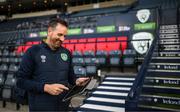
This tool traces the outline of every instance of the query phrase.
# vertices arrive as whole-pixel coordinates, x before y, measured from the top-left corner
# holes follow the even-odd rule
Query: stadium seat
[[[90,50],[84,52],[84,57],[85,63],[86,65],[90,65],[93,64],[93,66],[96,62],[95,54],[94,51]]]
[[[78,65],[83,66],[84,64],[84,59],[82,53],[79,51],[74,51],[72,55],[72,64],[74,65]]]
[[[85,47],[85,43],[80,44],[80,43],[76,44],[75,45],[75,50],[79,51],[84,52]]]
[[[17,56],[15,52],[10,52],[10,57],[14,57]]]
[[[77,43],[79,41],[76,39],[70,39],[70,41],[69,39],[70,43]]]
[[[0,72],[3,73],[7,71],[8,71],[8,65],[6,64],[1,64],[0,67]]]
[[[8,50],[4,50],[2,54],[3,58],[4,57],[10,56],[8,55],[10,54]]]
[[[113,42],[117,41],[116,38],[117,37],[108,37],[107,40],[107,42]]]
[[[96,50],[96,54],[97,62],[100,67],[105,66],[106,66],[107,62],[107,57],[108,55],[106,51],[102,50],[98,50],[97,52]]]
[[[65,47],[72,53],[75,49],[74,44],[65,44]]]
[[[94,65],[90,65],[86,66],[86,68],[87,76],[91,76],[89,77],[94,76],[95,76],[97,71],[97,67]]]
[[[21,54],[19,53],[24,52],[24,46],[18,46],[16,52],[17,54]]]
[[[8,57],[2,57],[2,63],[4,63],[9,64],[10,60],[10,58]]]
[[[109,52],[113,50],[120,50],[120,42],[107,42],[107,51]]]
[[[24,47],[23,52],[25,52],[33,45],[27,45],[25,46]]]
[[[110,58],[110,66],[119,66],[121,63],[121,58],[122,52],[119,50],[112,50],[112,52],[111,50],[109,54]]]
[[[8,74],[7,73],[7,78],[6,78],[4,86],[7,87],[5,86],[9,87],[12,87],[16,85],[16,79],[14,78],[14,74],[10,74],[12,73]]]
[[[135,65],[135,58],[136,54],[135,50],[130,49],[126,49],[125,51],[124,49],[123,56],[123,62],[124,66],[131,66]]]
[[[82,77],[86,76],[86,69],[84,67],[80,66],[75,66],[73,67],[74,73],[76,76],[77,77]]]
[[[5,100],[10,100],[11,98],[11,96],[12,92],[10,88],[4,88],[2,91],[2,99]]]
[[[30,42],[26,42],[26,45],[31,45],[29,46],[33,45],[33,42],[29,41]]]
[[[79,39],[78,42],[79,43],[86,43],[88,41],[86,39],[82,38],[83,39]]]
[[[96,50],[96,43],[87,43],[86,42],[84,51],[86,51],[90,50],[95,52]]]
[[[32,43],[33,45],[40,44],[40,41],[35,41]]]
[[[10,64],[9,67],[9,68],[8,72],[12,73],[16,73],[18,71],[18,67],[14,64]]]
[[[107,40],[107,50],[108,52],[114,50],[120,50],[120,42],[117,42],[116,37],[108,37]]]
[[[117,37],[117,41],[120,41],[120,50],[123,52],[127,47],[128,42],[127,44],[127,42],[128,38],[124,36],[120,36],[122,37]]]
[[[87,42],[90,43],[95,43],[97,39],[98,38],[87,38]]]
[[[65,39],[63,43],[64,44],[69,44],[70,40],[69,39]]]
[[[97,43],[96,47],[97,45],[97,50],[105,50],[106,51],[107,50],[106,39],[107,38],[105,38],[99,37],[101,38],[97,38],[97,42],[96,45]]]

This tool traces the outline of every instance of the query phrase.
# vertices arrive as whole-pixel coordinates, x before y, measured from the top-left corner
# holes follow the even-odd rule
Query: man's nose
[[[59,39],[63,42],[65,39],[64,35],[63,37],[62,35]]]

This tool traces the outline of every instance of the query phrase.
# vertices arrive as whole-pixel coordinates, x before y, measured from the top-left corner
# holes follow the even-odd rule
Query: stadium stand
[[[2,101],[2,106],[5,108],[8,102],[16,103],[16,109],[20,109],[20,105],[18,103],[15,95],[16,79],[17,71],[25,51],[33,45],[41,43],[41,40],[45,38],[47,34],[47,26],[50,19],[59,17],[65,19],[69,24],[69,33],[62,46],[68,49],[72,55],[72,65],[74,73],[79,77],[93,76],[96,81],[91,86],[87,87],[88,93],[82,103],[75,108],[75,111],[116,111],[120,112],[131,111],[179,111],[180,99],[179,93],[180,69],[180,51],[179,26],[180,2],[177,0],[132,0],[125,2],[127,0],[99,0],[100,3],[86,4],[86,1],[78,0],[79,4],[75,2],[69,3],[72,5],[67,8],[67,12],[44,16],[12,19],[0,21],[0,101]],[[143,49],[133,44],[133,34],[140,32],[147,32],[153,34],[153,39],[148,40],[145,35],[139,40],[137,42],[147,43],[147,51],[142,53]],[[150,13],[146,22],[139,21],[138,12],[142,9],[148,9]],[[126,4],[133,4],[131,5],[123,6]],[[127,72],[124,68],[128,68]],[[93,10],[86,10],[91,8]],[[117,68],[115,69],[108,69],[110,68]],[[117,5],[113,7],[112,5]]]

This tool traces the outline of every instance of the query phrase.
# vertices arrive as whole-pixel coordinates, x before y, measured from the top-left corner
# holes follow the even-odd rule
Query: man
[[[76,78],[72,71],[71,63],[71,59],[70,52],[65,48],[61,46],[61,45],[65,39],[65,37],[67,33],[67,28],[68,26],[66,22],[62,20],[58,19],[51,20],[48,26],[48,30],[47,39],[40,44],[39,45],[35,45],[28,49],[24,55],[21,63],[20,66],[17,77],[18,81],[17,82],[17,87],[18,87],[27,91],[28,91],[28,96],[29,110],[32,111],[64,111],[68,109],[68,103],[62,102],[62,99],[65,94],[68,90],[68,85],[71,84],[71,85],[75,84],[81,86],[85,84],[89,78]]]

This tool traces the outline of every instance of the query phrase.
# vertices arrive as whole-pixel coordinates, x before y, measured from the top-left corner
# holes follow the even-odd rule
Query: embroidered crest
[[[149,47],[150,46],[152,42],[154,37],[153,36],[151,33],[147,32],[139,32],[134,34],[133,33],[132,40],[140,40],[138,41],[132,41],[132,44],[134,48],[139,54],[143,54],[147,52]],[[148,39],[146,41],[143,39]],[[149,38],[149,42],[148,40]],[[140,41],[141,40],[143,41]]]
[[[61,53],[61,58],[63,61],[67,61],[68,59],[68,58],[67,54],[63,53]]]
[[[44,62],[42,63],[46,62],[46,56],[44,55],[39,56],[41,57],[41,62]]]
[[[143,23],[147,22],[150,16],[150,11],[147,9],[141,9],[143,10],[139,10],[136,15],[138,19],[141,23]]]

